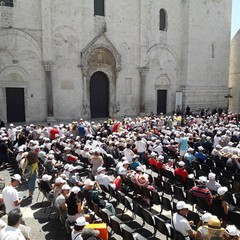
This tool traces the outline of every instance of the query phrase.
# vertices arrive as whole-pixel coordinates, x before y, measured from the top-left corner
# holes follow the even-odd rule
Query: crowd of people
[[[176,176],[181,176],[183,188],[188,179],[192,179],[196,184],[189,190],[195,197],[203,199],[208,207],[208,212],[202,216],[202,224],[196,231],[191,228],[191,222],[186,221],[189,207],[185,202],[179,201],[176,206],[176,211],[172,219],[172,227],[178,231],[187,239],[220,239],[239,239],[239,232],[228,217],[229,204],[223,196],[231,189],[219,183],[217,174],[210,170],[208,175],[198,175],[192,171],[194,164],[215,166],[217,162],[222,164],[224,169],[234,175],[240,174],[240,131],[238,123],[238,115],[232,114],[217,114],[207,116],[175,116],[153,115],[133,118],[125,116],[121,121],[110,117],[106,122],[89,122],[82,119],[70,123],[51,126],[33,125],[15,126],[11,123],[8,128],[4,127],[0,128],[0,162],[1,168],[10,163],[16,163],[19,169],[19,174],[12,175],[10,184],[3,189],[2,196],[8,216],[8,223],[0,232],[0,236],[11,236],[13,227],[17,237],[20,233],[16,222],[11,221],[12,216],[18,214],[23,198],[19,198],[16,188],[24,177],[28,182],[28,198],[30,202],[35,191],[36,181],[39,177],[39,187],[52,196],[54,203],[65,215],[69,222],[73,225],[72,236],[74,240],[87,239],[85,236],[96,237],[98,232],[85,229],[85,225],[94,221],[91,211],[86,210],[91,202],[95,203],[101,208],[107,208],[114,216],[115,210],[113,205],[102,197],[103,193],[103,187],[110,188],[116,191],[121,190],[128,178],[140,187],[145,187],[152,191],[157,191],[157,187],[153,180],[152,173],[157,173],[161,179],[162,171],[169,170]],[[238,197],[240,182],[236,180],[233,185],[233,193]],[[220,215],[216,216],[211,214],[213,205],[219,206]],[[87,168],[91,173],[86,177],[81,175]],[[144,198],[147,204],[151,204],[149,198]],[[24,217],[20,219],[24,224]],[[112,171],[113,175],[107,173]]]

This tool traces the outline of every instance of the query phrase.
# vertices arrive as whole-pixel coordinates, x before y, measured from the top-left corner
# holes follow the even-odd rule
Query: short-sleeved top
[[[7,226],[3,228],[0,232],[0,239],[3,240],[25,240],[25,238],[22,233],[20,229],[10,226]]]
[[[70,195],[70,197],[68,198],[66,202],[67,204],[67,210],[69,215],[74,215],[78,213],[78,206],[77,204],[78,200],[74,197]]]
[[[55,205],[56,206],[58,207],[64,203],[66,203],[66,200],[64,196],[62,195],[64,194],[61,194],[56,198]]]
[[[182,137],[184,138],[181,138],[179,143],[180,145],[180,151],[184,151],[188,150],[188,138],[186,137]]]
[[[17,200],[19,199],[17,190],[12,186],[10,185],[11,186],[6,186],[3,190],[2,195],[6,209],[6,212],[7,214],[12,210],[16,208],[20,208],[20,205],[16,206],[14,204],[15,201],[19,201]]]
[[[82,232],[77,232],[73,229],[71,233],[71,240],[82,240]]]
[[[186,238],[184,239],[189,239],[191,238],[187,238],[188,235],[188,231],[191,230],[191,227],[187,219],[183,216],[177,213],[174,213],[172,221],[173,228],[179,232],[183,234],[182,235]]]

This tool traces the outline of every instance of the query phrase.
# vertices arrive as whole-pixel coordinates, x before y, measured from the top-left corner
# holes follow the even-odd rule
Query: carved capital
[[[137,68],[139,72],[142,76],[146,76],[147,72],[148,72],[149,68],[145,66],[141,67],[139,67]]]
[[[44,61],[43,63],[45,71],[47,72],[51,72],[54,65],[55,64],[51,61]]]

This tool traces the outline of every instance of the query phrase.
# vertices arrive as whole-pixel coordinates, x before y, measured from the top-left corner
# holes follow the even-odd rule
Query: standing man
[[[180,154],[180,161],[182,161],[184,156],[187,152],[188,148],[188,139],[184,134],[184,132],[181,132],[180,135],[180,140],[178,146],[179,146]]]
[[[11,177],[11,181],[10,185],[6,186],[3,190],[2,193],[3,200],[6,208],[6,212],[7,214],[12,210],[16,208],[20,208],[20,205],[23,200],[23,198],[19,198],[17,190],[14,188],[18,187],[21,182],[21,176],[18,174],[16,174]]]

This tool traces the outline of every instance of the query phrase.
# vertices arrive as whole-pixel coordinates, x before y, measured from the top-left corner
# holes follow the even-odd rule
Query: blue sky
[[[240,0],[232,0],[232,21],[231,34],[231,38],[233,37],[240,28]]]

